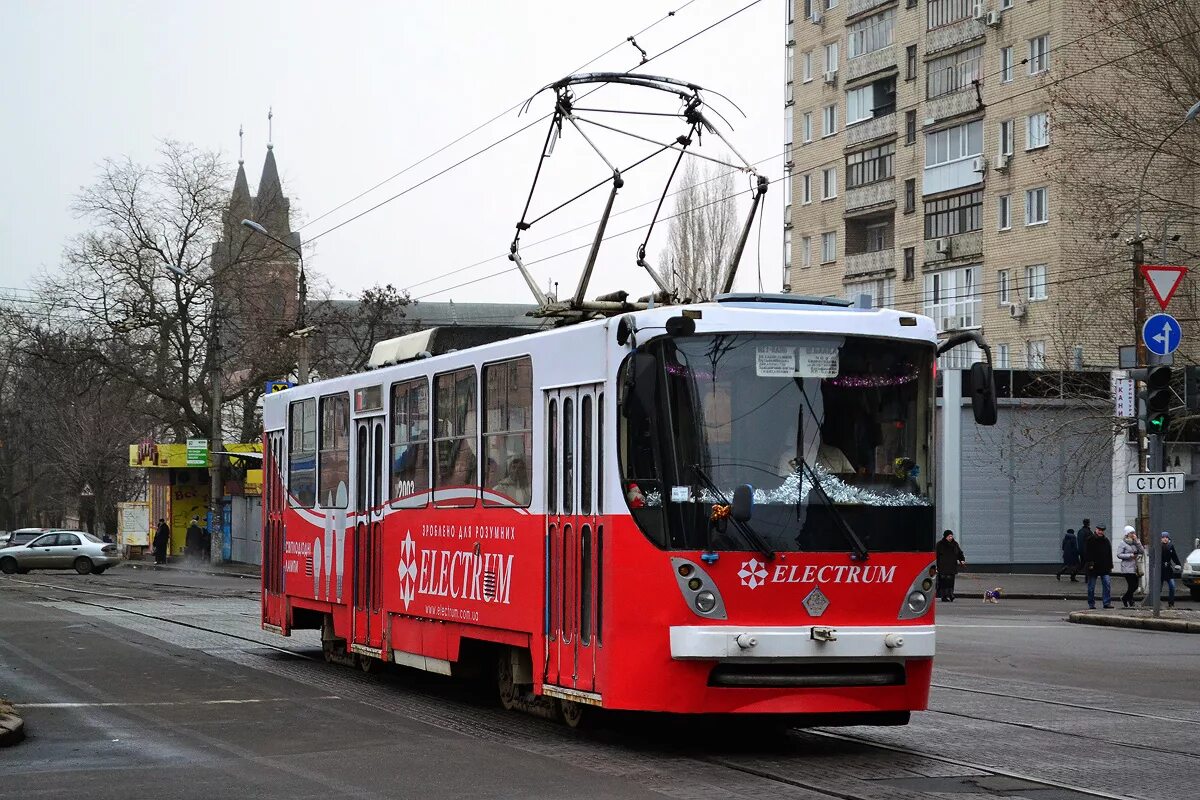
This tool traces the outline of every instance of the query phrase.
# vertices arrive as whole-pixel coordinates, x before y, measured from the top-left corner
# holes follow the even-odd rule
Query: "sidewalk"
[[[1150,609],[1138,607],[1133,609],[1092,610],[1071,612],[1068,616],[1069,621],[1073,623],[1115,627],[1145,629],[1171,632],[1200,634],[1200,614],[1195,610],[1187,610],[1162,608],[1160,617],[1154,618]]]
[[[166,564],[155,565],[152,559],[140,560],[125,560],[117,568],[124,569],[135,569],[155,571],[159,570],[230,577],[238,577],[259,580],[261,572],[259,565],[254,565],[232,562],[217,564],[186,560],[181,557]]]

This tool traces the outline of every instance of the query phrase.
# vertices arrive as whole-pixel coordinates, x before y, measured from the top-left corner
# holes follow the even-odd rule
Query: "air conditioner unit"
[[[1012,319],[1022,319],[1026,316],[1027,310],[1027,305],[1019,303],[1014,303],[1009,306],[1010,315]]]
[[[989,16],[990,12],[980,4],[976,9],[974,16],[975,21],[985,21]]]
[[[1008,170],[1011,159],[1011,155],[1002,153],[997,155],[994,169],[1000,172],[1004,172]]]
[[[820,26],[824,24],[824,18],[822,14],[819,10],[814,9],[812,15],[810,19],[813,24]]]
[[[938,254],[942,254],[948,256],[951,254],[951,239],[947,237],[942,237],[935,240],[935,250]]]
[[[832,85],[836,83],[837,75],[837,69],[833,70],[827,71],[824,74],[824,83]]]
[[[1001,26],[1002,20],[1002,16],[1000,12],[996,11],[988,11],[986,17],[986,25],[993,28],[997,28]]]
[[[982,173],[986,171],[988,164],[987,159],[982,156],[976,156],[972,162],[972,170],[978,173]]]

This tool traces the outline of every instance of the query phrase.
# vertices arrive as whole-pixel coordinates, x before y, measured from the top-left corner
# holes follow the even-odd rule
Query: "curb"
[[[0,702],[0,747],[6,747],[16,745],[25,738],[24,723],[23,719],[15,713],[12,706],[6,703]]]
[[[1196,621],[1147,617],[1123,616],[1090,612],[1076,611],[1068,614],[1068,621],[1072,623],[1134,629],[1154,630],[1167,632],[1200,634],[1200,620]]]

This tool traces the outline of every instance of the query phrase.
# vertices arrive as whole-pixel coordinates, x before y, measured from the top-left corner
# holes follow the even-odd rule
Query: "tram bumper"
[[[889,659],[932,658],[935,650],[935,626],[911,626],[845,627],[813,625],[781,627],[726,626],[671,626],[670,631],[670,649],[672,660],[734,660],[757,663],[775,660],[840,659]]]

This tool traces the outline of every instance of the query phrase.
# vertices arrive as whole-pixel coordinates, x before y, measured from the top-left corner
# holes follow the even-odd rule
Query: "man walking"
[[[936,580],[939,601],[953,602],[955,577],[960,566],[965,565],[965,556],[959,544],[955,541],[953,532],[945,529],[942,539],[935,548],[937,573]]]
[[[170,536],[170,529],[164,519],[160,517],[153,542],[154,564],[164,564],[166,561]]]
[[[1097,525],[1095,530],[1089,537],[1084,545],[1083,558],[1086,572],[1088,605],[1089,609],[1095,609],[1095,586],[1097,578],[1102,581],[1102,600],[1103,608],[1108,609],[1112,608],[1111,599],[1111,575],[1113,567],[1112,544],[1105,534],[1105,525]]]
[[[1081,561],[1083,560],[1084,551],[1087,541],[1092,536],[1093,532],[1090,526],[1090,520],[1085,518],[1082,522],[1082,527],[1076,533],[1076,546],[1077,552]]]
[[[1068,529],[1061,542],[1062,558],[1062,568],[1056,574],[1056,580],[1061,580],[1062,575],[1068,571],[1071,571],[1070,580],[1075,583],[1080,567],[1080,552],[1076,532],[1072,529]]]
[[[185,553],[190,558],[198,558],[202,556],[203,552],[203,533],[198,515],[192,517],[192,519],[186,533],[185,546]]]

